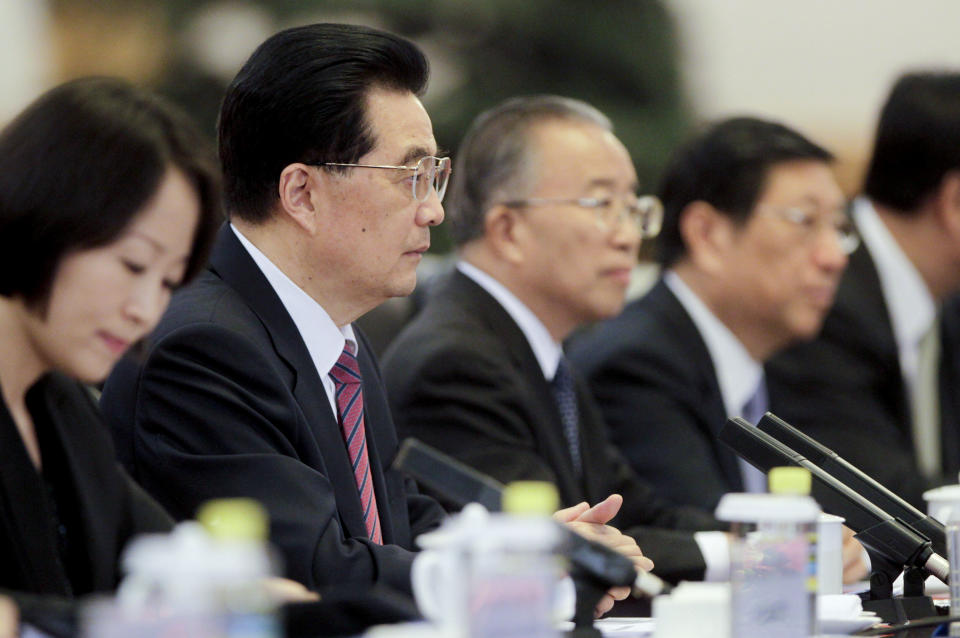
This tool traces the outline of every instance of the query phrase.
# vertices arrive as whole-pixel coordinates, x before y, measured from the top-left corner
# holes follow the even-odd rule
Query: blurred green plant
[[[614,123],[616,133],[631,152],[643,186],[652,190],[670,152],[680,141],[692,117],[681,90],[676,31],[672,18],[658,0],[262,0],[237,2],[237,6],[258,6],[272,13],[278,28],[314,21],[358,22],[390,30],[413,39],[425,49],[433,67],[431,85],[425,98],[439,145],[454,154],[464,131],[477,114],[508,97],[550,92],[586,100],[607,114]],[[193,112],[206,129],[212,132],[224,80],[210,77],[182,56],[177,56],[160,88]],[[168,0],[165,4],[173,29],[184,28],[201,9],[215,3],[192,0]],[[449,243],[442,225],[433,240],[434,251],[449,251]]]

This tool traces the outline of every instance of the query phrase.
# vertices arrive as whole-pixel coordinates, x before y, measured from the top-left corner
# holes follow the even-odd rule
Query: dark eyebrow
[[[419,146],[408,149],[398,164],[403,166],[416,164],[423,157],[432,155],[436,152],[439,153],[439,151],[434,151],[425,147]]]

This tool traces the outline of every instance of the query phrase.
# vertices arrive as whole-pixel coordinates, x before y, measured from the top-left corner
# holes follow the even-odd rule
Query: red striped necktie
[[[377,544],[382,544],[382,536],[375,493],[370,468],[365,436],[362,384],[358,363],[354,351],[354,344],[347,342],[341,356],[329,373],[334,382],[336,403],[341,430],[348,451],[359,493],[363,511],[363,518],[369,538]]]

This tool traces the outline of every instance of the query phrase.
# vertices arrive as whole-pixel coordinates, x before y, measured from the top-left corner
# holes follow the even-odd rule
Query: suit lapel
[[[336,419],[315,366],[295,324],[274,290],[229,226],[225,224],[220,230],[210,259],[211,270],[236,290],[258,316],[272,339],[276,354],[291,370],[295,379],[292,391],[307,423],[316,440],[322,455],[326,474],[336,497],[338,513],[346,533],[351,536],[365,537],[367,533],[362,516],[362,508],[348,454]],[[377,490],[377,498],[381,499],[381,491]]]
[[[100,415],[84,389],[72,381],[54,375],[44,380],[47,386],[43,399],[65,460],[71,492],[77,503],[91,574],[90,582],[95,591],[115,587],[117,562],[114,529],[104,529],[104,525],[112,525],[118,519],[108,511],[116,508],[116,503],[104,503],[112,495],[104,494],[101,481],[104,474],[113,471],[113,467],[95,467],[95,458],[83,452],[91,449],[91,441],[97,446],[111,447],[104,433],[88,431],[99,423]],[[81,423],[85,427],[74,427]]]
[[[551,467],[556,469],[557,486],[563,502],[572,502],[585,496],[584,486],[577,478],[569,448],[563,430],[562,420],[550,385],[543,375],[543,371],[525,335],[498,301],[472,280],[458,271],[454,271],[445,294],[453,296],[458,304],[474,308],[477,321],[500,338],[511,359],[511,363],[518,368],[523,379],[528,380],[531,389],[530,406],[536,417],[531,424],[537,442],[542,448],[541,452]],[[584,437],[581,431],[581,445]]]
[[[700,417],[708,430],[717,460],[732,491],[743,491],[743,482],[737,455],[719,442],[718,433],[726,422],[726,411],[712,359],[706,345],[695,324],[680,302],[661,278],[648,295],[648,302],[651,309],[664,317],[660,324],[666,327],[674,344],[671,348],[673,352],[684,352],[696,369],[697,387],[690,390],[696,393],[697,401],[690,403],[701,405]]]
[[[943,474],[947,476],[956,476],[960,466],[960,432],[958,432],[958,418],[960,418],[960,406],[958,402],[960,395],[957,391],[960,375],[956,353],[960,353],[960,296],[954,296],[946,301],[941,308],[941,356],[939,366],[939,393]]]
[[[57,560],[57,542],[48,523],[50,517],[41,479],[30,459],[14,422],[5,405],[0,404],[0,449],[4,450],[4,462],[0,468],[0,524],[4,526],[3,536],[18,547],[16,554],[19,560],[21,575],[33,592],[65,594],[65,574]]]
[[[406,515],[406,502],[390,499],[385,474],[379,468],[387,468],[392,461],[398,447],[398,442],[376,362],[365,336],[355,327],[359,343],[358,357],[362,379],[368,455],[380,519],[381,531],[384,543],[405,543],[395,527]],[[377,427],[371,424],[389,424],[389,427]]]
[[[834,308],[826,320],[823,331],[828,331],[826,322],[838,321],[840,326],[854,326],[853,330],[848,329],[842,330],[830,329],[836,333],[841,334],[853,344],[863,344],[863,353],[876,352],[875,373],[885,378],[902,379],[898,350],[888,309],[876,267],[866,246],[862,243],[851,256],[847,268],[839,284]],[[899,424],[908,440],[912,440],[910,429],[912,418],[905,386],[900,383],[901,391],[888,399],[891,403]]]

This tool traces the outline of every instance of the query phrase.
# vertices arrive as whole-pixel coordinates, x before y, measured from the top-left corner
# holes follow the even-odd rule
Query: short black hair
[[[255,224],[267,220],[277,199],[281,171],[291,163],[355,162],[376,145],[366,117],[366,98],[371,87],[423,94],[430,73],[426,57],[414,44],[398,36],[367,27],[341,24],[315,24],[283,30],[266,40],[254,52],[228,87],[220,112],[218,127],[220,161],[224,173],[225,201],[228,214]]]
[[[894,86],[882,110],[878,124],[874,148],[865,180],[864,193],[874,201],[902,213],[909,213],[917,210],[926,198],[935,192],[947,172],[960,169],[960,74],[943,72],[916,72],[902,75]]]
[[[751,117],[735,117],[715,123],[681,147],[673,156],[660,183],[659,194],[664,207],[663,225],[656,244],[656,260],[664,267],[669,267],[686,254],[686,248],[680,230],[680,218],[687,206],[696,201],[703,201],[740,223],[745,223],[762,193],[771,168],[781,163],[799,160],[832,162],[832,155],[797,132],[779,123]]]
[[[219,176],[211,147],[184,113],[153,94],[115,78],[84,78],[57,86],[35,100],[0,132],[0,296],[23,298],[29,306],[45,305],[59,262],[69,252],[106,245],[119,237],[158,189],[169,167],[180,169],[196,191],[202,208],[186,271],[187,280],[203,269],[216,228],[222,221]]]

